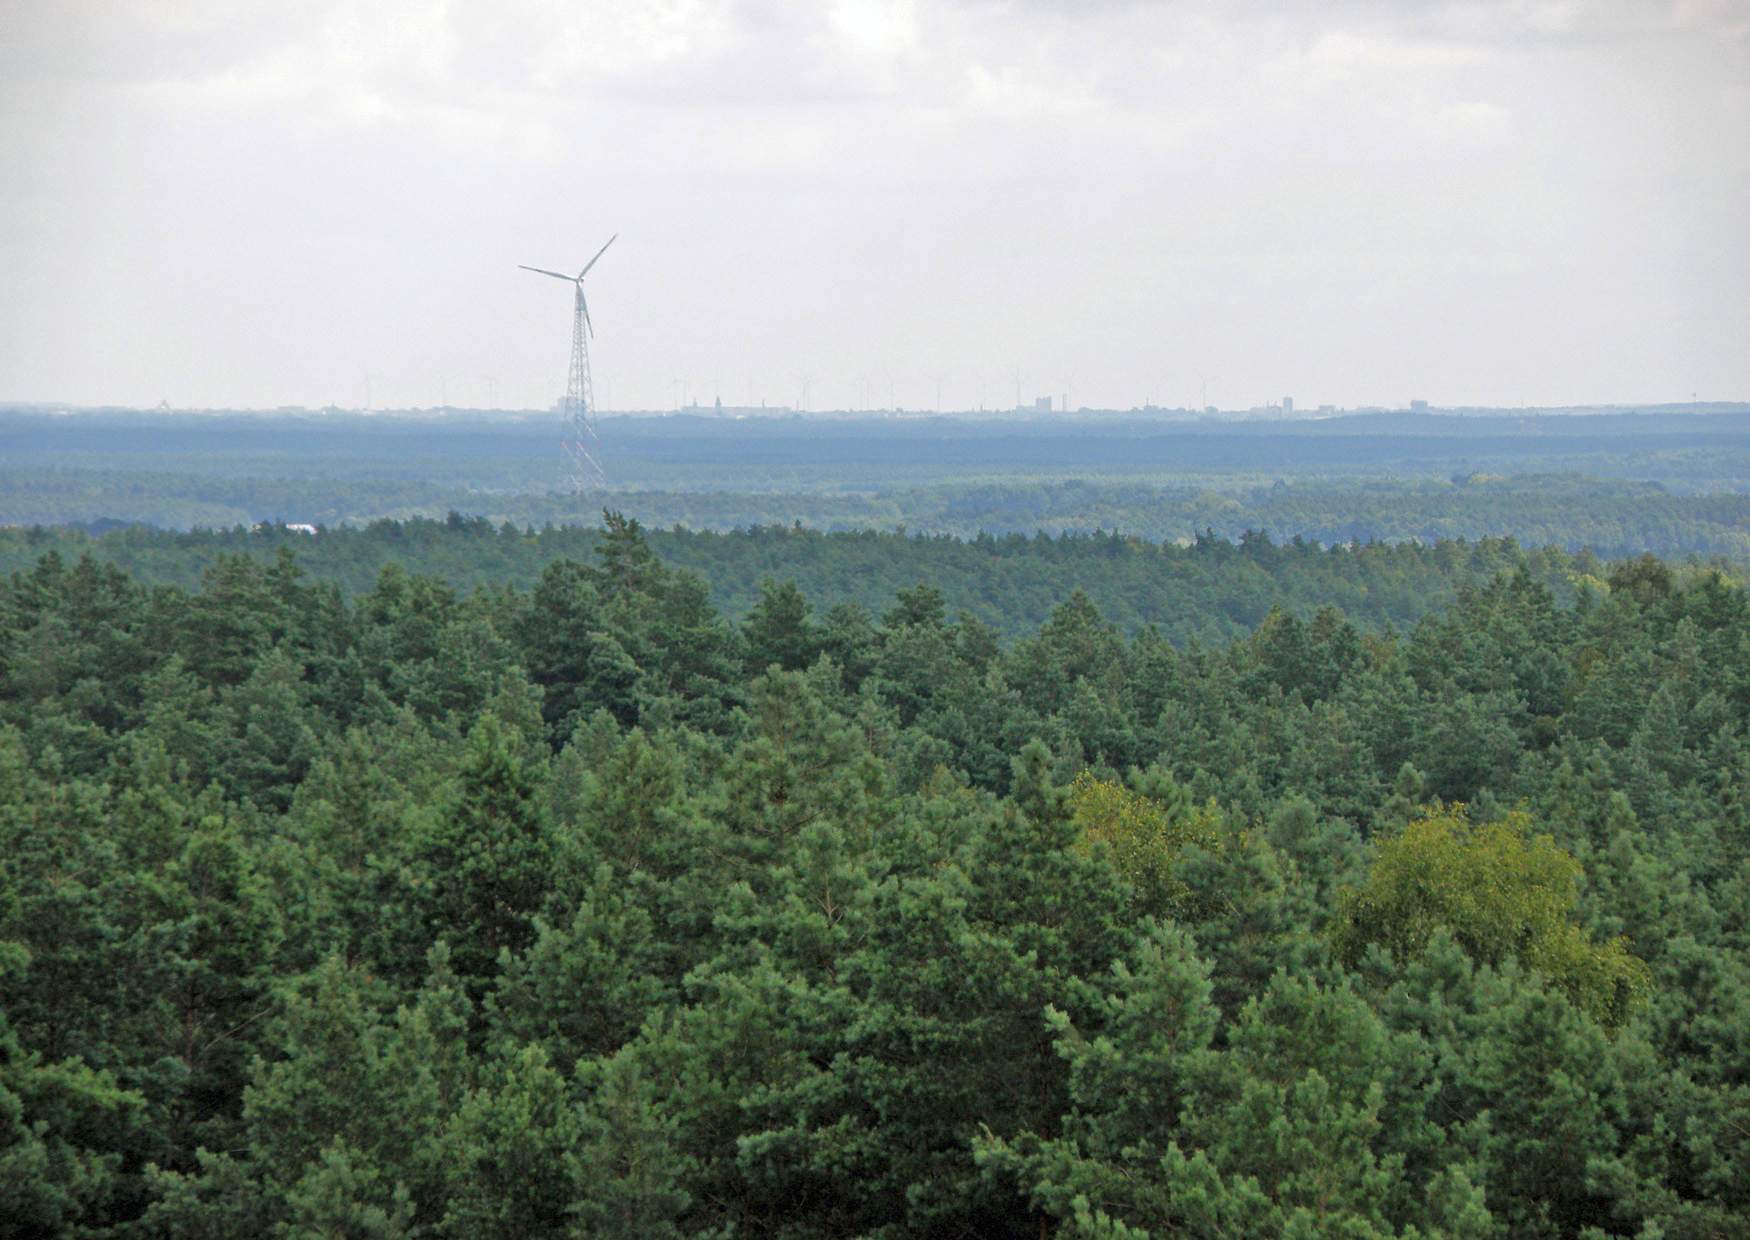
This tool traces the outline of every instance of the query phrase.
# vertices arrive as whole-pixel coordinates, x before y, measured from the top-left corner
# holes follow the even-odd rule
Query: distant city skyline
[[[0,55],[0,400],[179,407],[547,407],[565,390],[567,342],[547,294],[515,270],[528,256],[585,253],[617,229],[622,238],[591,292],[597,396],[604,409],[669,409],[690,399],[827,408],[999,409],[1045,396],[1074,408],[1187,407],[1325,406],[1554,406],[1750,399],[1750,8],[1735,0],[1409,3],[1052,5],[846,0],[810,7],[755,0],[656,0],[515,9],[415,0],[390,10],[361,1],[113,7],[17,0]]]
[[[597,411],[603,418],[660,419],[678,415],[717,418],[764,417],[800,417],[826,420],[885,419],[923,419],[1014,420],[1036,423],[1079,417],[1114,421],[1159,418],[1181,421],[1304,421],[1377,414],[1419,414],[1454,417],[1667,414],[1750,414],[1750,400],[1607,402],[1560,405],[1510,405],[1440,404],[1418,399],[1381,404],[1284,408],[1280,402],[1246,407],[1167,405],[1044,407],[1040,399],[1020,407],[1004,406],[917,408],[883,406],[803,409],[779,404],[741,405],[723,402],[642,408],[601,406]],[[360,405],[194,406],[103,404],[78,405],[65,402],[0,401],[0,416],[135,414],[139,415],[238,416],[270,420],[281,417],[372,416],[466,420],[497,417],[519,421],[559,419],[564,412],[557,402],[547,406],[418,405],[365,407]]]

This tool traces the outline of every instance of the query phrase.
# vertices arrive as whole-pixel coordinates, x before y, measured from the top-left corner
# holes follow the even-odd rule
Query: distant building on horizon
[[[1409,403],[1410,412],[1427,412],[1429,407],[1428,402],[1422,399],[1412,399]]]
[[[1282,399],[1282,411],[1286,415],[1294,413],[1294,399],[1290,396],[1284,396]]]
[[[755,417],[780,417],[794,415],[797,411],[792,406],[758,405],[725,405],[719,396],[709,406],[693,402],[683,406],[673,412],[689,416],[731,419]]]

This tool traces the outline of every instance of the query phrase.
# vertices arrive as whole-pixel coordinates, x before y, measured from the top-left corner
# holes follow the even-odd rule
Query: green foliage
[[[1422,951],[1439,930],[1448,933],[1477,960],[1495,966],[1512,957],[1552,978],[1584,1010],[1609,1025],[1620,1024],[1649,988],[1647,967],[1630,954],[1622,938],[1595,944],[1573,920],[1582,867],[1547,834],[1532,835],[1528,816],[1517,812],[1493,823],[1473,824],[1464,806],[1438,806],[1406,826],[1398,836],[1381,842],[1366,883],[1342,892],[1331,932],[1338,955],[1354,964],[1368,945],[1382,945],[1401,959]]]
[[[1137,889],[1142,905],[1153,914],[1173,914],[1185,912],[1190,891],[1175,867],[1187,846],[1213,847],[1218,837],[1217,815],[1212,806],[1192,807],[1186,794],[1168,779],[1151,783],[1152,798],[1084,770],[1077,776],[1069,792],[1069,817],[1079,833],[1076,846],[1085,851],[1104,845],[1122,876]]]
[[[799,670],[811,664],[823,646],[809,615],[810,605],[792,580],[778,584],[768,578],[761,582],[759,596],[742,627],[750,667],[756,671],[775,665],[787,670]]]
[[[423,853],[423,875],[416,879],[428,909],[428,921],[437,937],[451,943],[460,969],[469,976],[486,977],[496,969],[501,951],[520,952],[534,939],[534,917],[547,898],[552,876],[553,849],[536,779],[498,718],[485,714],[471,732],[455,802],[438,820]]]
[[[780,639],[779,659],[802,656],[816,637],[839,665],[850,669],[867,644],[834,637],[842,625],[860,626],[848,606],[897,622],[896,596],[925,581],[936,594],[941,618],[967,613],[1011,639],[1032,635],[1079,589],[1100,621],[1129,633],[1150,625],[1174,641],[1226,641],[1252,630],[1276,608],[1301,616],[1331,606],[1362,631],[1408,626],[1452,601],[1460,587],[1479,586],[1520,565],[1565,599],[1578,578],[1608,571],[1592,554],[1570,554],[1528,531],[1520,542],[1503,531],[1410,532],[1426,542],[1375,542],[1359,530],[1279,543],[1253,532],[1270,521],[1226,525],[1220,538],[1201,520],[1143,537],[1131,520],[1043,533],[1037,521],[997,534],[987,522],[938,538],[869,530],[824,532],[742,517],[723,528],[639,530],[660,565],[691,575],[724,614],[745,620],[760,603],[762,581],[793,582],[821,624]],[[655,634],[609,623],[614,604],[664,597],[671,579],[646,570],[630,594],[602,588],[607,579],[586,566],[607,536],[593,525],[530,522],[510,528],[457,516],[454,521],[420,518],[325,530],[315,538],[271,527],[163,532],[132,528],[95,536],[72,530],[0,529],[0,572],[31,567],[48,550],[123,568],[143,582],[195,588],[206,573],[247,557],[265,565],[286,553],[310,579],[334,584],[356,598],[388,590],[381,605],[395,614],[394,638],[426,665],[409,671],[459,692],[454,664],[436,658],[445,630],[462,619],[454,591],[536,590],[542,623],[520,635],[531,678],[540,684],[587,684],[591,659],[601,685],[624,675],[614,648],[637,657],[624,642]],[[214,657],[244,658],[265,637],[253,618],[186,648],[192,667]],[[69,650],[44,644],[34,648],[44,667],[67,667]],[[698,621],[698,602],[674,596]],[[444,586],[408,574],[430,574]]]
[[[658,535],[613,516],[600,534],[413,522],[327,541],[370,575],[351,599],[287,558],[223,557],[190,589],[48,554],[0,588],[0,1235],[230,1236],[1144,1236],[1563,1237],[1736,1235],[1750,1211],[1750,850],[1750,600],[1726,576],[1670,563],[1617,565],[1497,545],[1320,549],[1254,537],[1165,549],[1118,538],[939,540],[767,530],[732,536]],[[718,556],[717,579],[758,602],[735,624],[716,611],[686,557]],[[473,591],[371,560],[378,554],[444,570]],[[227,541],[202,535],[183,545],[194,561]],[[795,563],[838,592],[784,581]]]
[[[486,1083],[470,1092],[457,1106],[445,1137],[451,1154],[446,1173],[451,1192],[440,1232],[456,1236],[494,1235],[528,1237],[567,1236],[573,1183],[566,1163],[580,1139],[579,1122],[566,1081],[552,1068],[540,1046],[534,1046],[490,1066]]]
[[[657,1091],[644,1079],[636,1059],[617,1057],[607,1060],[593,1076],[588,1102],[579,1110],[577,1138],[565,1160],[575,1198],[572,1213],[580,1233],[609,1240],[663,1240],[688,1234],[677,1225],[692,1202],[683,1184],[693,1177],[697,1166],[677,1149],[676,1122],[657,1107]]]
[[[73,1058],[53,1065],[23,1048],[0,1014],[0,1236],[17,1237],[73,1234],[101,1226],[114,1211],[125,1208],[122,1165],[141,1117],[143,1099],[138,1094],[118,1088],[112,1076]]]

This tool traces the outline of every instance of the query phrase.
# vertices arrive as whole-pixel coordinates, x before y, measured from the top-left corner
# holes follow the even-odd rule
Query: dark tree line
[[[728,490],[721,467],[682,487],[672,480],[661,489],[626,478],[606,501],[651,526],[724,531],[797,522],[824,531],[908,529],[971,539],[987,534],[1082,533],[1113,529],[1161,543],[1193,538],[1201,530],[1234,540],[1254,529],[1321,543],[1503,538],[1614,557],[1650,552],[1666,556],[1719,555],[1741,562],[1750,558],[1750,496],[1742,493],[1747,462],[1735,444],[1698,454],[1710,472],[1675,494],[1660,483],[1569,473],[1494,475],[1479,472],[1473,459],[1456,458],[1452,478],[1298,477],[1295,470],[1258,474],[1243,455],[1208,476],[1070,479],[956,477],[876,487],[863,478],[850,493],[808,477],[735,471]],[[452,508],[533,527],[591,524],[593,511],[529,475],[469,486],[435,481],[427,463],[386,461],[362,478],[333,461],[334,472],[307,477],[234,476],[208,462],[192,472],[50,463],[0,468],[0,523],[108,527],[137,523],[168,529],[219,529],[280,521],[336,526],[441,515]],[[1650,456],[1646,454],[1607,470],[1604,462],[1577,462],[1569,467],[1641,478]]]
[[[1718,573],[1629,560],[1557,595],[1523,555],[1399,633],[1297,599],[1233,640],[1171,642],[1147,626],[1130,635],[1077,591],[1012,640],[922,583],[893,592],[878,611],[768,579],[734,622],[633,523],[611,517],[588,559],[550,562],[530,589],[456,586],[392,565],[351,597],[291,558],[216,557],[193,591],[50,553],[0,587],[0,1234],[230,1236],[964,1236],[1731,1237],[1750,1218],[1750,603]],[[1049,554],[1089,572],[1124,545],[1075,539]],[[1224,565],[1327,552],[1229,545]],[[496,543],[467,529],[428,534],[486,557]]]
[[[940,591],[950,613],[967,612],[1012,639],[1035,631],[1078,589],[1127,635],[1152,625],[1170,641],[1221,642],[1250,631],[1276,607],[1303,615],[1331,605],[1364,630],[1409,626],[1452,601],[1462,587],[1484,585],[1502,572],[1523,568],[1565,603],[1585,581],[1601,582],[1608,569],[1596,556],[1522,547],[1511,539],[1417,543],[1343,543],[1328,548],[1299,538],[1282,543],[1254,530],[1229,540],[1207,531],[1181,547],[1113,533],[957,537],[860,531],[829,534],[787,523],[722,533],[678,529],[647,532],[645,541],[665,565],[690,571],[707,583],[714,606],[738,622],[758,603],[765,580],[793,581],[823,613],[839,603],[857,603],[874,615],[883,611],[898,591],[925,580]],[[538,530],[452,514],[445,520],[385,521],[310,535],[277,526],[179,533],[128,527],[98,535],[51,528],[0,530],[0,572],[27,568],[52,549],[70,561],[84,555],[116,565],[142,581],[194,588],[227,555],[246,554],[266,564],[288,549],[308,578],[338,584],[349,598],[371,591],[386,565],[440,578],[463,591],[508,585],[531,590],[555,560],[590,560],[603,536],[597,527],[549,526]]]

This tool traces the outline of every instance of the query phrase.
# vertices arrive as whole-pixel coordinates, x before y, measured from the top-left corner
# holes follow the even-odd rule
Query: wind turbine
[[[593,338],[593,325],[588,312],[583,285],[584,278],[617,237],[616,233],[575,276],[519,264],[519,268],[573,283],[575,291],[573,336],[567,389],[563,411],[569,422],[570,434],[565,446],[570,484],[574,493],[581,494],[605,487],[605,477],[600,460],[599,441],[594,412],[593,390],[586,337]]]

